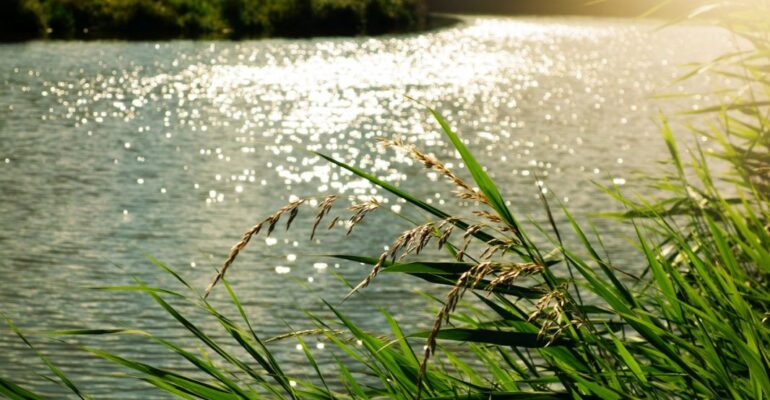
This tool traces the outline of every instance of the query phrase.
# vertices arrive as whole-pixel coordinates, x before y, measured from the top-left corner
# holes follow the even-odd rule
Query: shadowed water
[[[92,289],[98,286],[135,284],[134,276],[156,286],[179,288],[175,281],[145,258],[147,253],[167,263],[202,290],[243,231],[294,197],[343,195],[332,214],[345,216],[344,206],[376,196],[384,205],[346,238],[343,227],[308,240],[314,212],[303,208],[290,232],[255,238],[227,275],[240,295],[259,333],[266,337],[309,326],[304,311],[329,315],[319,298],[338,303],[347,291],[335,275],[357,282],[368,272],[364,266],[320,258],[313,254],[337,252],[377,256],[407,224],[395,212],[423,222],[426,217],[363,181],[332,167],[310,151],[319,151],[366,169],[439,206],[462,212],[465,206],[454,199],[451,186],[404,155],[377,147],[375,138],[401,136],[465,174],[462,165],[425,109],[406,95],[436,107],[459,132],[499,184],[515,213],[543,221],[534,181],[544,180],[554,201],[561,201],[580,217],[615,207],[589,181],[617,185],[632,192],[641,187],[633,171],[654,171],[666,151],[657,131],[657,109],[682,110],[674,101],[657,102],[649,97],[655,93],[706,92],[722,83],[701,78],[693,88],[670,83],[684,63],[707,59],[730,46],[729,37],[714,29],[688,25],[656,31],[657,24],[621,20],[472,18],[450,29],[413,36],[233,42],[38,42],[0,46],[0,303],[4,313],[27,331],[137,326],[168,338],[188,341],[186,333],[145,295]],[[59,343],[33,336],[33,341],[90,393],[101,397],[162,398],[136,382],[112,376],[120,369],[107,367],[73,344],[88,343],[157,364],[190,368],[142,337],[108,337]],[[385,306],[409,331],[430,325],[424,299],[414,293],[423,286],[406,276],[386,276],[341,307],[353,319],[374,332],[388,329],[376,306]],[[36,376],[42,365],[17,337],[0,329],[0,374],[50,394],[58,388]],[[304,357],[291,340],[272,345],[291,366],[304,365]],[[623,253],[613,260],[631,271],[642,263],[634,253]],[[313,337],[307,339],[322,362],[330,360],[329,347]],[[605,238],[609,247],[622,245],[625,232],[619,229]],[[226,294],[216,289],[212,303],[226,305]],[[702,95],[696,103],[703,106],[715,100]],[[217,338],[212,320],[201,321]]]

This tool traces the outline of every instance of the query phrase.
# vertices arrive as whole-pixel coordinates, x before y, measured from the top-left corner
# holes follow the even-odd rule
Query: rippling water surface
[[[138,326],[168,338],[186,341],[186,335],[146,295],[94,290],[97,286],[133,284],[135,276],[154,285],[178,288],[174,281],[144,257],[147,253],[167,263],[201,289],[244,230],[293,198],[341,193],[344,199],[334,209],[377,196],[384,208],[368,217],[348,239],[341,228],[308,240],[313,211],[302,210],[291,232],[254,240],[228,275],[264,337],[307,326],[304,311],[328,315],[319,298],[338,302],[346,292],[336,275],[357,281],[367,272],[364,266],[313,257],[313,253],[346,252],[376,256],[407,225],[390,211],[421,220],[425,217],[361,180],[341,172],[308,151],[320,151],[376,173],[438,206],[463,211],[451,194],[452,187],[399,153],[377,147],[375,138],[399,136],[457,168],[463,167],[424,108],[404,96],[431,104],[443,113],[497,180],[515,212],[541,220],[534,182],[542,179],[556,197],[581,217],[613,206],[589,181],[619,184],[631,191],[638,187],[633,170],[652,171],[665,151],[656,126],[658,107],[671,110],[671,102],[658,103],[649,97],[657,90],[676,93],[687,88],[669,84],[686,62],[706,59],[729,47],[728,37],[711,28],[688,26],[655,31],[657,24],[621,20],[472,18],[450,29],[413,36],[234,42],[43,42],[0,46],[0,303],[2,311],[27,330]],[[423,285],[403,276],[382,276],[376,284],[340,308],[368,329],[385,332],[387,325],[375,308],[383,304],[409,329],[426,326],[425,300],[414,293]],[[71,340],[59,343],[35,338],[43,350],[91,394],[125,398],[158,397],[140,384],[111,376],[119,371],[85,355]],[[31,352],[7,330],[0,330],[0,374],[48,393],[57,391],[34,374],[43,371]],[[88,342],[161,365],[185,366],[142,338],[110,337]],[[304,358],[291,341],[273,346],[292,365],[300,366]],[[632,253],[617,255],[615,260],[632,269],[638,261]],[[328,359],[329,346],[310,337],[322,361]],[[622,244],[624,231],[609,231],[608,246]],[[219,290],[212,295],[214,304],[227,304]],[[706,91],[716,83],[703,79],[698,84]]]

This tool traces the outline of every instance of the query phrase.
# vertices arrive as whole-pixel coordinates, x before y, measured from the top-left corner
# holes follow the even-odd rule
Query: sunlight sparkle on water
[[[286,274],[290,272],[291,270],[291,268],[290,267],[282,266],[276,266],[275,268],[275,272],[279,274]]]
[[[339,250],[349,254],[376,253],[411,221],[424,222],[428,216],[352,173],[332,165],[314,152],[322,153],[370,173],[451,214],[469,212],[473,204],[458,200],[444,174],[427,169],[406,151],[378,146],[377,138],[398,138],[435,158],[474,186],[467,168],[427,110],[407,95],[438,110],[493,177],[512,212],[523,217],[543,215],[534,181],[540,181],[550,199],[561,199],[577,217],[604,209],[599,190],[584,183],[591,180],[635,190],[642,186],[633,171],[650,167],[667,151],[650,116],[658,110],[653,91],[669,82],[678,65],[709,58],[732,45],[721,33],[693,25],[657,30],[657,25],[642,21],[551,18],[509,18],[471,17],[461,25],[433,32],[372,37],[257,40],[225,42],[179,41],[156,43],[108,41],[78,42],[39,42],[0,46],[0,162],[5,196],[0,205],[6,236],[0,250],[13,271],[47,271],[43,274],[23,274],[3,288],[9,313],[26,313],[33,302],[50,321],[69,321],[61,314],[85,299],[71,287],[89,287],[101,279],[122,279],[159,273],[135,249],[142,249],[173,266],[200,267],[196,279],[216,269],[245,231],[291,200],[307,199],[288,233],[285,215],[270,237],[255,236],[236,262],[234,285],[253,285],[260,290],[239,291],[247,304],[265,308],[265,326],[286,326],[270,317],[286,311],[286,303],[270,294],[299,282],[332,298],[330,273],[359,274],[364,270],[348,263],[301,262],[299,254],[319,254]],[[342,217],[329,233],[325,220],[313,242],[307,240],[319,202],[329,194],[340,195],[331,213]],[[349,216],[348,205],[377,198],[383,207],[364,221],[348,239],[342,229]],[[1,342],[0,352],[20,361],[28,358],[15,341]],[[79,315],[87,324],[103,322],[103,313],[84,308]],[[371,320],[371,309],[351,310],[355,317]],[[105,271],[105,259],[131,268]],[[14,249],[47,256],[20,259]],[[414,288],[386,285],[388,295]],[[87,370],[106,388],[102,375],[97,368]],[[715,78],[699,89],[724,86]],[[678,84],[671,91],[684,94],[691,88]],[[104,295],[88,291],[87,303]],[[124,302],[111,302],[123,314]]]

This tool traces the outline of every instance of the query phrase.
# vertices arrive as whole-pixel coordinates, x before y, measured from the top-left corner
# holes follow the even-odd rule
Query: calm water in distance
[[[364,168],[441,207],[463,213],[448,184],[399,153],[377,147],[376,138],[400,136],[466,174],[427,111],[405,95],[432,105],[455,127],[501,186],[515,213],[543,221],[534,181],[543,180],[552,195],[581,217],[616,207],[589,182],[616,183],[630,192],[641,190],[634,171],[655,171],[666,152],[657,128],[657,110],[681,111],[683,105],[651,99],[650,95],[694,90],[706,92],[721,84],[704,78],[687,87],[669,84],[687,62],[705,60],[730,47],[729,37],[713,28],[690,26],[656,30],[657,23],[626,20],[472,18],[447,30],[408,36],[226,42],[34,42],[0,47],[0,309],[27,331],[135,326],[187,344],[189,337],[144,294],[94,290],[98,286],[134,284],[135,277],[157,286],[179,289],[179,285],[145,258],[146,253],[164,261],[201,290],[244,230],[293,198],[342,193],[334,215],[345,215],[343,206],[377,197],[384,204],[346,239],[342,227],[309,240],[313,211],[303,208],[291,232],[256,238],[228,274],[259,332],[264,338],[307,326],[305,311],[328,317],[320,298],[336,303],[347,293],[335,274],[356,282],[368,272],[364,266],[321,258],[313,254],[337,252],[377,256],[407,224],[392,212],[422,220],[426,217],[359,179],[339,171],[308,151],[319,151]],[[112,376],[120,371],[86,355],[72,344],[91,344],[155,364],[190,368],[139,337],[108,337],[59,343],[33,336],[33,341],[79,384],[96,397],[155,398],[164,397],[132,381]],[[425,286],[405,276],[386,276],[340,308],[369,330],[387,332],[387,324],[376,308],[384,305],[410,332],[430,324],[425,300],[414,292]],[[0,329],[0,374],[47,393],[59,392],[34,374],[45,371],[32,353],[8,329]],[[291,339],[272,346],[289,365],[301,368],[305,358]],[[634,253],[615,254],[615,263],[632,270],[642,264]],[[622,246],[627,232],[614,227],[605,238],[609,247]],[[329,361],[329,346],[310,336],[320,361]],[[211,296],[214,304],[226,306],[226,295],[219,289]],[[200,324],[218,338],[215,322],[201,318]],[[702,95],[695,103],[705,106],[715,100]]]

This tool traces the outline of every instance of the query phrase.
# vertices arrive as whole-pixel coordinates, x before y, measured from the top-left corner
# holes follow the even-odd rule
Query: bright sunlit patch
[[[291,270],[291,268],[290,267],[282,266],[276,266],[275,268],[275,272],[279,274],[286,274],[290,272]]]

